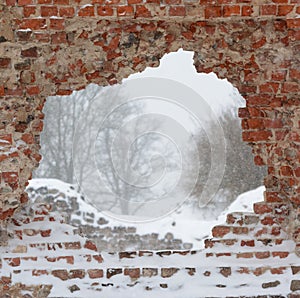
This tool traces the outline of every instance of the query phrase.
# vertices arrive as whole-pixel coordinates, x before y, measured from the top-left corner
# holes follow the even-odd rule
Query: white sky
[[[201,97],[206,100],[211,107],[217,114],[221,113],[228,106],[239,108],[245,105],[244,100],[239,96],[232,96],[234,88],[226,79],[221,80],[213,73],[207,74],[201,73],[197,73],[193,64],[193,52],[180,49],[178,51],[167,54],[164,55],[160,61],[160,66],[156,68],[147,68],[142,72],[131,75],[128,79],[134,79],[144,77],[157,77],[166,78],[178,81],[190,87],[200,94]]]

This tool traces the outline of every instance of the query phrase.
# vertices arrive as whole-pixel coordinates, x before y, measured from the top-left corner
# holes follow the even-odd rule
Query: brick
[[[246,108],[239,108],[238,113],[239,118],[249,118],[250,116],[249,110]]]
[[[118,6],[117,9],[117,16],[122,17],[131,16],[135,15],[134,14],[133,6]]]
[[[161,276],[164,278],[168,278],[172,276],[178,272],[180,270],[177,268],[171,267],[173,268],[161,268]]]
[[[68,242],[64,243],[65,248],[68,249],[80,249],[81,247],[81,243],[79,242]]]
[[[289,252],[272,252],[272,256],[275,257],[283,258],[287,258],[289,254]]]
[[[37,86],[27,86],[26,89],[27,94],[31,96],[34,95],[36,95],[40,93],[40,88]]]
[[[292,5],[279,5],[278,8],[278,16],[285,16],[289,14],[289,13],[293,11],[294,6]]]
[[[41,230],[40,233],[42,237],[49,237],[51,234],[51,229],[46,229],[48,230]]]
[[[223,15],[224,17],[228,17],[236,15],[240,15],[241,13],[240,6],[238,5],[227,5],[223,6]]]
[[[246,267],[240,267],[237,271],[238,273],[243,274],[250,274],[250,269]]]
[[[186,10],[185,6],[171,6],[169,9],[169,16],[185,16],[186,14]]]
[[[67,280],[68,280],[69,276],[68,275],[68,271],[66,270],[60,269],[62,270],[54,270],[51,272],[53,276],[58,278],[64,281]]]
[[[78,11],[78,16],[85,17],[90,17],[95,16],[95,9],[93,5],[88,5],[90,6],[85,6]]]
[[[267,268],[263,267],[258,267],[260,268],[256,268],[251,272],[256,276],[260,276],[264,274],[267,270]]]
[[[254,13],[253,6],[249,5],[244,5],[243,7],[242,5],[242,10],[241,15],[244,16],[250,16]]]
[[[33,4],[33,1],[31,0],[18,0],[18,6],[22,6],[29,5]]]
[[[228,277],[231,275],[231,268],[229,267],[222,267],[220,270],[220,272],[223,276],[227,278]]]
[[[264,122],[265,129],[266,128],[283,128],[283,123],[281,119],[272,119],[274,120],[269,119],[265,119]]]
[[[255,245],[255,241],[253,240],[241,240],[241,246],[244,247],[242,246],[254,247]]]
[[[252,119],[247,119],[246,122],[247,124],[245,128],[248,129],[264,129],[265,127],[264,120],[259,118],[250,118]]]
[[[270,256],[270,252],[268,251],[264,252],[256,252],[255,255],[256,258],[261,259],[269,258]]]
[[[99,263],[102,263],[103,261],[103,259],[101,255],[94,255],[93,258],[94,259]]]
[[[39,42],[41,42],[48,43],[50,40],[50,35],[48,33],[44,33],[36,32],[33,34],[35,35],[35,39]]]
[[[28,41],[30,38],[32,34],[32,32],[30,31],[17,31],[16,34],[19,41]]]
[[[0,58],[0,68],[9,68],[11,65],[11,58]]]
[[[21,53],[21,57],[30,58],[34,58],[38,57],[38,54],[37,47],[32,47],[25,50],[22,50]]]
[[[29,59],[25,60],[24,62],[16,63],[14,66],[15,69],[18,70],[29,70],[31,67],[31,63]],[[24,80],[25,81],[22,81],[22,77],[21,80],[22,82],[27,83],[28,83],[28,82]]]
[[[277,6],[275,5],[262,5],[261,8],[261,14],[264,15],[276,15],[277,13]]]
[[[291,269],[292,267],[292,271],[293,275],[298,274],[300,271],[300,266],[292,266]]]
[[[259,166],[262,166],[266,164],[262,157],[257,155],[257,156],[254,157],[254,163]]]
[[[280,274],[284,274],[286,269],[286,267],[280,267],[276,268],[271,268],[270,270],[271,274],[277,274],[275,275]]]
[[[89,249],[95,251],[97,251],[97,247],[96,247],[95,243],[89,240],[87,240],[84,246],[84,248]]]
[[[237,253],[236,257],[239,258],[253,258],[253,253],[251,252],[246,252],[244,253]]]
[[[81,269],[72,269],[74,270],[70,270],[69,275],[69,279],[73,279],[77,278],[82,279],[85,277],[85,270]]]
[[[124,275],[126,276],[130,276],[131,279],[138,279],[140,276],[140,269],[138,268],[125,268],[124,271]]]
[[[222,15],[222,13],[221,6],[209,6],[205,8],[205,18],[208,19],[212,18],[221,17]]]
[[[246,142],[252,142],[267,141],[271,139],[272,137],[272,132],[268,130],[262,130],[260,131],[244,131],[242,134],[243,140]]]
[[[5,146],[12,145],[12,134],[7,134],[3,135],[0,135],[0,146]]]
[[[12,185],[18,182],[19,177],[18,172],[2,172],[2,179],[4,182],[9,184]]]
[[[40,269],[34,269],[32,272],[32,276],[38,276],[47,275],[50,273],[46,270],[42,270],[44,269],[38,270]]]
[[[268,83],[263,84],[259,86],[259,89],[261,93],[269,93],[276,94],[278,90],[280,85],[279,84],[279,83],[272,82],[268,82]]]
[[[298,81],[300,81],[300,71],[299,69],[291,68],[289,71],[289,75],[290,79]]]
[[[122,268],[109,268],[108,270],[107,268],[106,276],[108,279],[115,275],[122,274]]]
[[[295,29],[300,28],[300,18],[296,18],[298,19],[288,19],[287,22],[287,27],[293,29]]]
[[[88,269],[87,272],[88,272],[89,278],[93,279],[98,278],[102,278],[103,276],[103,270],[99,269]]]
[[[287,71],[285,70],[276,70],[278,71],[273,71],[271,76],[272,78],[272,80],[277,81],[284,81],[286,77],[287,73]]]
[[[290,166],[281,166],[280,170],[280,174],[283,176],[287,176],[290,177],[294,175],[293,170]]]
[[[246,227],[233,227],[232,230],[233,234],[241,235],[242,234],[248,234],[248,228]]]
[[[27,6],[23,7],[23,16],[26,18],[30,17],[31,15],[35,15],[36,11],[36,7],[34,6]]]
[[[224,226],[216,226],[212,229],[212,233],[213,237],[218,237],[222,238],[223,237],[231,231],[230,227]]]
[[[157,276],[158,274],[158,269],[156,268],[143,268],[142,270],[142,274],[144,277],[148,277]]]
[[[53,4],[64,5],[69,5],[70,4],[70,0],[53,0]]]
[[[63,7],[59,8],[59,16],[62,17],[73,17],[75,14],[75,9],[72,7]]]
[[[274,218],[273,216],[265,216],[261,221],[262,224],[265,225],[273,225],[275,223]]]
[[[41,15],[42,17],[46,17],[57,16],[58,14],[58,7],[56,6],[41,6]]]
[[[4,259],[7,261],[8,265],[13,267],[17,267],[19,266],[21,261],[19,257],[15,257],[17,258],[10,258]]]
[[[1,86],[0,84],[0,96],[4,96],[5,94],[5,90],[4,86]]]
[[[54,44],[58,44],[67,43],[67,36],[65,32],[58,32],[51,35],[51,43]]]
[[[9,6],[15,6],[16,4],[16,0],[6,0],[6,5]]]
[[[299,84],[298,83],[294,83],[284,82],[282,87],[282,91],[280,92],[285,93],[296,93],[294,92],[298,93],[300,90]]]
[[[292,280],[291,283],[290,290],[292,291],[296,291],[300,290],[300,280]],[[296,293],[296,296],[290,296],[293,297],[297,298],[297,296],[298,296]]]
[[[27,134],[23,134],[21,138],[25,143],[30,144],[34,144],[35,141],[33,135],[29,133],[25,133]]]
[[[64,30],[65,28],[65,20],[63,19],[50,19],[50,29],[59,30]]]
[[[112,7],[108,6],[98,6],[97,9],[97,14],[100,16],[112,16],[114,15],[114,11]]]
[[[127,258],[135,258],[136,254],[138,253],[134,251],[135,252],[121,252],[119,253],[119,257],[120,259]]]
[[[46,23],[46,19],[40,18],[36,19],[23,19],[19,26],[19,29],[23,29],[40,30],[47,29]]]

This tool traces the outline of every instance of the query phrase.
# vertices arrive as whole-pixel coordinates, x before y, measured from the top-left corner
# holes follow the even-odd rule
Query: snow
[[[201,210],[194,209],[187,205],[183,205],[178,209],[169,215],[159,219],[145,222],[136,221],[134,217],[124,217],[122,221],[109,216],[109,213],[103,214],[94,207],[83,200],[75,185],[68,184],[56,179],[31,179],[28,188],[32,187],[36,189],[47,186],[50,189],[56,189],[61,193],[76,197],[81,211],[82,215],[71,214],[73,219],[79,219],[84,225],[85,221],[85,214],[94,212],[95,216],[93,226],[97,226],[97,220],[101,217],[105,218],[110,222],[103,227],[111,226],[112,228],[117,226],[128,227],[136,227],[137,233],[141,235],[152,233],[156,233],[162,238],[168,233],[172,233],[175,239],[181,239],[185,243],[191,243],[193,249],[202,249],[204,246],[204,239],[211,237],[211,231],[213,227],[219,224],[223,224],[226,220],[226,214],[233,212],[253,212],[253,203],[263,201],[264,185],[256,189],[242,194],[215,220],[206,221],[200,220],[199,213]],[[88,224],[91,225],[90,221]]]
[[[118,253],[102,252],[103,263],[99,264],[93,257],[87,262],[87,255],[98,255],[88,249],[70,250],[56,245],[60,242],[80,241],[82,248],[86,238],[73,234],[74,227],[61,223],[58,215],[56,221],[32,222],[22,225],[21,229],[43,230],[48,228],[50,224],[53,232],[49,237],[44,238],[39,235],[28,237],[23,232],[23,240],[10,238],[8,247],[0,247],[2,262],[1,274],[6,276],[11,274],[13,283],[34,284],[49,284],[53,286],[49,297],[95,297],[99,292],[99,297],[128,298],[134,297],[145,298],[158,297],[171,298],[197,298],[211,296],[215,297],[255,295],[280,295],[287,296],[290,291],[290,282],[293,278],[292,273],[289,266],[299,264],[299,259],[294,253],[294,242],[286,239],[281,245],[273,246],[271,242],[267,246],[255,239],[255,251],[288,251],[289,255],[285,258],[274,257],[264,260],[254,257],[250,259],[239,258],[233,253],[250,251],[254,248],[238,245],[228,247],[216,244],[215,248],[188,252],[184,255],[174,251],[169,255],[158,252],[150,252],[142,256],[134,255],[130,258],[120,258]],[[196,244],[200,244],[194,238],[209,235],[212,226],[224,223],[227,212],[252,212],[252,204],[263,199],[264,186],[240,195],[215,221],[201,222],[190,208],[184,208],[161,220],[136,225],[138,232],[149,232],[148,228],[155,229],[159,234],[169,230],[174,233],[177,237],[182,236]],[[33,270],[38,269],[50,271],[60,269],[70,270],[79,268],[85,270],[98,268],[105,271],[114,268],[158,268],[158,275],[150,277],[141,277],[136,280],[122,274],[90,280],[87,274],[81,279],[70,279],[63,281],[51,274],[36,276],[31,274]],[[78,197],[81,211],[92,212],[98,211],[84,201],[74,186],[55,179],[35,179],[30,181],[29,187],[39,188],[47,185],[49,189],[54,188],[58,189],[60,194],[67,193]],[[12,250],[19,245],[27,245],[28,251],[21,254],[21,263],[18,267],[19,273],[12,272],[17,268],[8,265],[6,259],[18,256]],[[166,279],[161,276],[161,268],[179,268],[179,271]],[[233,256],[218,256],[214,254],[210,257],[205,256],[209,252],[226,252],[227,248]],[[226,277],[219,272],[225,267],[231,267],[230,276]],[[270,273],[270,268],[280,268],[284,274],[277,275]],[[64,256],[74,256],[74,264],[68,264]],[[265,271],[258,275],[254,274],[254,270],[265,266]],[[71,292],[70,287],[77,285],[81,290]],[[245,266],[251,271],[248,273],[239,273]],[[127,223],[110,220],[111,225]],[[271,282],[277,285],[272,287],[261,287]],[[49,258],[61,257],[54,262],[48,261]],[[189,274],[189,268],[196,268],[195,273]],[[30,247],[26,244],[41,243],[35,247]],[[167,284],[167,288],[161,288],[162,284]],[[29,257],[36,256],[37,261]],[[176,226],[171,225],[175,220]],[[18,230],[18,225],[13,228]],[[149,290],[144,289],[149,286]]]
[[[216,74],[212,73],[207,74],[203,73],[197,73],[194,64],[193,58],[194,52],[180,49],[176,52],[173,52],[166,54],[161,58],[159,67],[154,68],[152,67],[147,67],[143,72],[130,75],[125,81],[145,77],[165,78],[177,81],[191,88],[195,91],[209,104],[216,115],[221,115],[224,110],[233,107],[235,108],[244,106],[246,101],[238,94],[237,89],[232,86],[226,79],[219,79]],[[178,115],[180,120],[182,116],[182,112]]]

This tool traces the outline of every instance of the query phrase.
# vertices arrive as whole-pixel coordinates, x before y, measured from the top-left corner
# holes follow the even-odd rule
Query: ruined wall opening
[[[256,295],[288,295],[299,290],[297,251],[300,247],[299,218],[300,191],[299,124],[299,48],[300,8],[297,0],[277,1],[210,1],[200,0],[200,4],[192,1],[109,1],[105,4],[96,1],[86,6],[87,0],[45,1],[29,1],[6,0],[6,4],[0,4],[0,107],[1,185],[0,192],[1,246],[0,290],[10,296],[22,296],[27,289],[34,297],[55,296],[81,295],[79,290],[90,291],[85,296],[93,296],[101,290],[104,296],[112,287],[124,298],[134,288],[155,296],[166,296],[175,284],[178,297],[197,297],[203,292],[214,297],[235,296]],[[41,204],[38,209],[31,208],[24,191],[32,172],[40,163],[39,144],[43,123],[42,109],[46,98],[57,95],[68,95],[93,83],[102,86],[115,84],[132,74],[143,70],[147,66],[157,66],[164,53],[176,51],[180,48],[195,51],[194,64],[197,72],[215,72],[219,78],[227,78],[241,93],[246,100],[246,107],[240,108],[239,115],[242,119],[243,139],[251,145],[256,164],[268,166],[264,201],[254,204],[254,213],[228,214],[226,223],[213,228],[213,238],[206,241],[205,251],[178,251],[118,253],[100,254],[92,241],[73,233],[74,229],[51,211],[51,204]],[[150,269],[149,260],[160,260]],[[203,267],[202,259],[210,268]],[[3,235],[7,227],[8,235]]]
[[[203,239],[209,237],[212,227],[225,219],[221,214],[242,193],[262,185],[266,173],[263,168],[254,165],[250,147],[242,141],[242,134],[238,111],[245,103],[238,91],[226,80],[219,80],[215,74],[196,73],[193,64],[193,52],[180,50],[162,57],[159,68],[148,68],[143,72],[132,75],[121,84],[108,87],[102,87],[92,84],[82,91],[74,92],[69,96],[49,97],[44,108],[44,130],[41,136],[41,152],[43,158],[27,190],[31,201],[50,203],[54,211],[67,214],[67,222],[79,228],[78,232],[82,232],[97,244],[99,251],[118,251],[148,249],[198,249],[203,247]],[[253,194],[247,195],[247,201],[240,198],[229,211],[251,211],[253,202],[263,200],[263,186]],[[88,165],[91,154],[97,166]],[[174,95],[169,89],[177,86],[178,95]],[[193,111],[187,97],[191,98],[196,107]],[[159,91],[153,95],[151,90],[154,86]],[[144,90],[138,96],[135,92],[139,88]]]

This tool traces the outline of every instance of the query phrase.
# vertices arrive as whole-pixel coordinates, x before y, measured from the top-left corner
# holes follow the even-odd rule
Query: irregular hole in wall
[[[68,96],[49,97],[44,108],[45,117],[44,130],[41,136],[41,151],[43,158],[27,190],[33,201],[45,201],[53,205],[53,210],[68,213],[68,221],[96,243],[99,251],[116,251],[150,249],[197,249],[202,247],[203,239],[208,236],[218,217],[241,193],[261,186],[266,169],[254,166],[250,147],[242,141],[240,121],[237,116],[238,108],[244,105],[244,101],[235,88],[226,80],[219,80],[215,74],[197,74],[193,66],[193,52],[180,51],[164,55],[159,68],[147,68],[144,72],[130,76],[122,84],[103,88],[92,84],[85,89]],[[249,203],[241,200],[233,206],[241,211],[250,210],[253,202],[250,197]],[[255,194],[257,200],[262,200],[262,187]]]

